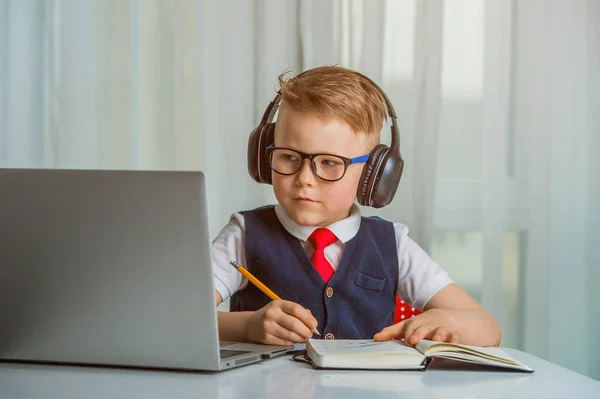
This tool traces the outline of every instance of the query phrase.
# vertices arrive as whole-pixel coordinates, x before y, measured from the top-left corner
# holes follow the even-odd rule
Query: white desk
[[[434,361],[426,372],[403,372],[327,371],[311,369],[307,364],[293,362],[289,357],[279,358],[248,366],[219,373],[184,373],[128,369],[0,363],[0,399],[11,398],[39,398],[60,399],[83,398],[241,398],[271,398],[276,399],[299,398],[425,398],[578,398],[600,398],[600,382],[591,379],[517,350],[506,349],[507,353],[534,368],[536,372],[532,374],[484,371],[463,365],[458,368],[456,364],[442,361]]]

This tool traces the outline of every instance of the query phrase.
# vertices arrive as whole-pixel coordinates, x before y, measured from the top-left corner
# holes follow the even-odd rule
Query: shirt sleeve
[[[221,296],[224,301],[230,297],[235,293],[247,285],[247,279],[240,274],[229,262],[235,260],[245,265],[244,233],[245,229],[244,216],[240,213],[236,213],[231,216],[230,220],[212,242],[213,280],[214,288]]]
[[[422,311],[428,301],[440,290],[447,285],[453,282],[446,271],[441,268],[419,245],[408,236],[408,229],[405,225],[398,223],[394,223],[398,253],[399,277],[397,295],[406,303]]]

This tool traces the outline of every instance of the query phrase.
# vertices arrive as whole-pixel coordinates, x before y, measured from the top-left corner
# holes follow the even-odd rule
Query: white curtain
[[[270,188],[253,183],[246,172],[246,140],[274,93],[277,75],[287,69],[298,72],[321,64],[339,64],[360,70],[379,82],[392,100],[400,119],[402,150],[407,166],[396,199],[387,209],[363,211],[407,224],[413,237],[450,271],[453,278],[497,317],[504,330],[503,345],[517,347],[600,380],[600,289],[600,200],[599,196],[600,108],[600,2],[593,0],[303,0],[289,1],[267,0],[0,0],[0,167],[204,170],[209,178],[212,234],[216,234],[232,212],[274,202]]]

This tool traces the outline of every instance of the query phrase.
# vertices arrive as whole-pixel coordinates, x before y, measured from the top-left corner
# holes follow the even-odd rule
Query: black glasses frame
[[[284,147],[275,147],[271,145],[266,148],[270,168],[275,172],[281,175],[285,175],[287,176],[296,174],[302,167],[304,159],[309,159],[311,166],[311,170],[316,177],[324,181],[331,182],[339,181],[344,177],[349,166],[356,163],[362,163],[367,162],[370,157],[370,154],[366,154],[352,158],[348,158],[340,155],[328,153],[324,153],[310,154],[299,151],[298,150]],[[330,156],[338,158],[342,160],[344,164],[344,170],[342,175],[336,179],[327,179],[320,176],[317,172],[317,167],[314,158],[318,156]],[[292,173],[284,173],[275,169],[272,164],[272,155],[274,150],[285,150],[294,152],[300,155],[301,158],[298,169]]]

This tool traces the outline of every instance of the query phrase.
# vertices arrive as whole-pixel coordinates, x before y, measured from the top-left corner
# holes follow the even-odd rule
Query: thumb
[[[373,339],[376,341],[386,341],[394,338],[398,338],[402,337],[404,333],[405,325],[406,321],[402,321],[394,325],[386,327],[378,333],[374,335]]]

